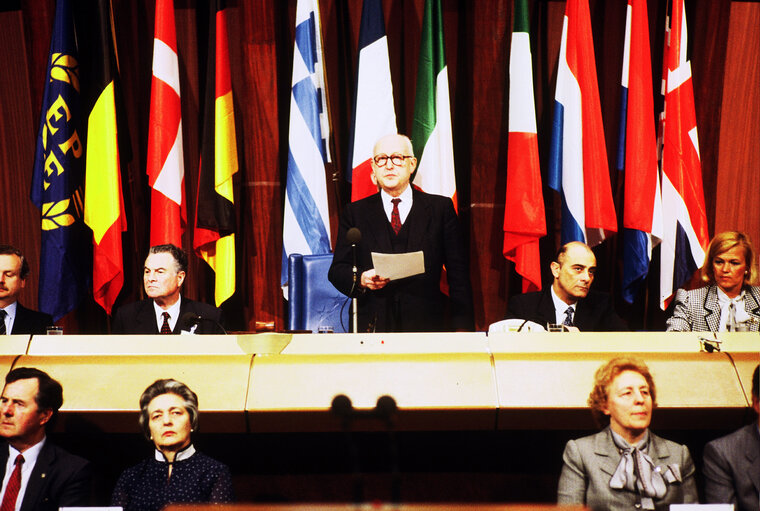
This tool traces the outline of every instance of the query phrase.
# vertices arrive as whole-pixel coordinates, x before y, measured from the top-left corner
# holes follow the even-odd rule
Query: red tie
[[[10,476],[2,502],[0,506],[0,511],[14,511],[16,503],[21,484],[21,469],[24,462],[23,456],[20,453],[15,460],[15,467]]]
[[[160,333],[163,334],[171,334],[172,332],[168,321],[170,316],[168,312],[163,312],[162,315],[164,320],[161,329]]]
[[[391,202],[393,203],[393,209],[391,215],[391,225],[395,233],[398,234],[401,229],[402,225],[399,212],[398,205],[402,200],[398,198],[394,198]]]

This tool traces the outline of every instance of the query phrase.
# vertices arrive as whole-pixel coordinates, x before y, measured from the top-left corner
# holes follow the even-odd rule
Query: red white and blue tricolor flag
[[[562,201],[562,243],[579,240],[593,246],[604,240],[607,235],[617,231],[617,223],[611,190],[596,71],[588,0],[567,0],[558,65],[557,80],[548,177],[550,187],[560,193]]]
[[[287,284],[288,272],[288,258],[290,254],[326,254],[331,252],[329,211],[326,184],[325,163],[330,161],[328,141],[330,128],[327,116],[324,71],[324,59],[322,50],[319,6],[317,0],[299,0],[296,8],[295,35],[289,125],[289,145],[283,228],[283,244],[281,285]]]
[[[356,81],[351,135],[349,142],[349,161],[348,168],[352,169],[347,175],[348,181],[352,183],[352,202],[376,193],[378,188],[371,181],[371,161],[374,145],[379,138],[397,131],[387,40],[381,0],[364,0],[359,36]]]
[[[646,0],[628,0],[622,75],[621,118],[617,165],[618,169],[625,172],[622,296],[629,303],[633,302],[647,276],[652,255],[652,248],[662,239],[662,210],[656,140],[647,8]]]
[[[702,263],[709,238],[702,180],[690,62],[686,59],[687,47],[687,36],[686,19],[683,0],[673,0],[666,33],[666,45],[664,59],[667,65],[663,79],[664,105],[662,164],[663,238],[661,248],[660,305],[665,309],[676,290],[687,282]]]

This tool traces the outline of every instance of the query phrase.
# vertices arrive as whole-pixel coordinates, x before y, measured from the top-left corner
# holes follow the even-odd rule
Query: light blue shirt
[[[7,313],[4,319],[6,330],[6,334],[9,335],[12,333],[12,329],[15,319],[17,308],[18,302],[14,302],[3,309]]]

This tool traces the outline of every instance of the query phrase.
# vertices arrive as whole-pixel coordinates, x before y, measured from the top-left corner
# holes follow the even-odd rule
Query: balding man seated
[[[595,255],[586,244],[579,242],[570,242],[561,247],[555,259],[551,264],[551,270],[554,277],[552,286],[541,291],[514,296],[509,301],[507,317],[528,320],[542,325],[557,324],[575,327],[581,331],[621,331],[628,330],[627,326],[614,310],[609,294],[590,290],[597,267]]]

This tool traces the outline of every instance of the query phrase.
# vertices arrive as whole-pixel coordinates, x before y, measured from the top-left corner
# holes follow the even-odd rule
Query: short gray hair
[[[185,408],[190,417],[191,429],[196,430],[198,426],[198,399],[196,393],[183,383],[173,379],[159,379],[146,388],[139,400],[140,408],[139,424],[146,438],[150,440],[151,436],[150,432],[148,407],[150,402],[155,398],[164,394],[173,394],[178,396],[183,399]]]

